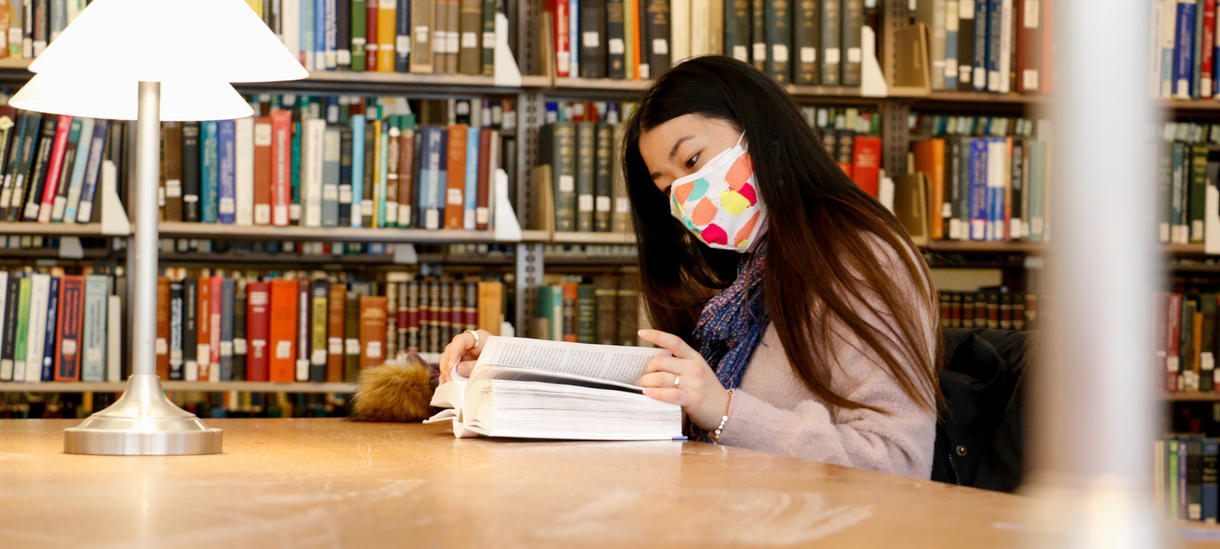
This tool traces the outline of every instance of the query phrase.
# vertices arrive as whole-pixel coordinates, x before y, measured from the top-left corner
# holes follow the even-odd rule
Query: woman
[[[936,376],[941,350],[935,293],[921,257],[893,215],[853,183],[834,162],[785,92],[758,70],[728,57],[708,56],[685,61],[662,76],[646,94],[628,124],[624,146],[624,172],[633,209],[639,249],[643,299],[655,330],[640,330],[639,337],[669,351],[673,355],[653,358],[638,382],[648,396],[681,405],[699,435],[710,441],[921,478],[930,477],[939,395]],[[463,334],[451,343],[440,361],[444,380],[455,357],[478,354],[474,337]],[[460,363],[460,371],[469,372],[470,361]]]

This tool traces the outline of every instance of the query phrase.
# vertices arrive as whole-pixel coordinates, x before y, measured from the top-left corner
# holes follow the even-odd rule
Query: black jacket
[[[979,329],[973,330],[949,329],[944,331],[945,351],[945,366],[938,378],[948,407],[939,414],[933,463],[932,480],[1012,493],[1021,482],[1023,470],[1023,378],[1030,355],[1030,336],[1023,332]]]

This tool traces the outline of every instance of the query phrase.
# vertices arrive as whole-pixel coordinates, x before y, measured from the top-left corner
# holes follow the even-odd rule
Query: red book
[[[1014,67],[1016,71],[1016,90],[1023,93],[1035,93],[1041,90],[1041,77],[1043,37],[1041,11],[1037,7],[1037,3],[1027,6],[1028,2],[1019,1],[1014,3],[1016,15],[1016,40],[1014,45],[1016,60]]]
[[[379,36],[378,29],[378,0],[367,0],[366,5],[366,41],[364,46],[366,51],[366,71],[371,72],[377,71],[378,67],[377,58]],[[439,39],[434,32],[433,40]]]
[[[272,224],[278,226],[286,226],[290,224],[289,208],[292,201],[290,173],[291,165],[292,113],[286,110],[273,110],[271,114],[272,136],[271,155],[271,194]]]
[[[39,209],[39,216],[38,221],[42,223],[50,223],[52,215],[53,206],[58,190],[59,179],[66,148],[72,117],[67,115],[59,115],[50,156],[48,162],[44,188]]]
[[[211,297],[211,277],[201,275],[198,280],[197,331],[197,350],[196,354],[197,366],[197,381],[209,381],[210,375],[212,342],[210,325]]]
[[[1054,74],[1053,61],[1053,51],[1055,47],[1054,30],[1053,0],[1041,0],[1040,18],[1042,23],[1041,72],[1041,92],[1046,93],[1052,93],[1054,88],[1052,78]]]
[[[157,303],[156,334],[154,344],[156,367],[156,375],[162,380],[169,380],[169,351],[168,347],[170,318],[170,296],[169,279],[165,276],[159,276],[156,283]]]
[[[297,302],[297,281],[292,279],[276,279],[271,281],[270,300],[269,352],[270,356],[269,362],[270,380],[274,382],[295,382]]]
[[[549,7],[552,17],[554,37],[553,43],[555,47],[556,57],[555,70],[558,77],[569,77],[574,69],[571,65],[570,51],[571,45],[569,40],[570,36],[570,21],[569,12],[570,6],[568,0],[548,0]]]
[[[1178,388],[1179,374],[1182,368],[1179,344],[1180,340],[1182,297],[1181,293],[1170,293],[1168,299],[1167,316],[1168,314],[1167,345],[1166,388],[1169,392],[1176,392]]]
[[[210,366],[209,379],[213,381],[219,381],[221,329],[223,298],[223,277],[213,275],[210,279],[210,308],[208,317],[210,337]]]
[[[263,281],[247,283],[247,327],[246,334],[248,345],[246,376],[247,381],[270,381],[270,354],[269,341],[270,319],[270,283]]]
[[[494,182],[494,170],[498,160],[498,153],[499,145],[498,132],[490,128],[481,128],[480,132],[479,147],[479,172],[477,177],[475,223],[475,230],[488,230],[489,221],[491,186]]]
[[[879,196],[879,183],[881,144],[881,138],[876,136],[856,136],[854,143],[852,176],[857,185],[866,192],[875,198]]]
[[[1204,1],[1203,32],[1201,40],[1202,54],[1200,88],[1200,97],[1204,99],[1213,97],[1213,86],[1214,78],[1213,61],[1215,38],[1216,5],[1212,0]]]
[[[465,176],[467,143],[469,127],[464,124],[456,124],[448,126],[447,178],[444,211],[444,229],[463,229]]]
[[[387,319],[386,315],[387,307],[386,296],[361,296],[359,301],[360,305],[360,369],[385,363],[385,344]]]
[[[84,293],[84,276],[61,276],[57,318],[61,324],[57,333],[54,381],[78,381],[80,377],[79,372],[80,361],[81,333],[83,316],[82,312]],[[157,361],[160,362],[160,354]]]
[[[271,225],[272,150],[272,123],[270,117],[259,117],[254,120],[253,189],[253,220],[256,225]]]

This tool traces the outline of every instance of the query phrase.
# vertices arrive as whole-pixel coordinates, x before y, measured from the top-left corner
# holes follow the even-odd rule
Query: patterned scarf
[[[767,246],[765,238],[752,255],[743,259],[738,268],[738,276],[731,285],[708,301],[701,314],[693,334],[700,343],[700,354],[714,370],[719,380],[728,389],[736,388],[740,384],[746,368],[770,321],[765,308],[763,278],[763,267]]]

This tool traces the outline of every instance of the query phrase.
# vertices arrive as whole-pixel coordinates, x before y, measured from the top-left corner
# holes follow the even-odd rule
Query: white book
[[[94,118],[80,118],[81,122],[78,145],[74,157],[74,164],[71,168],[66,204],[66,210],[63,217],[63,223],[77,223],[76,219],[84,177],[89,160],[89,151],[93,140]]]
[[[235,120],[235,192],[236,206],[235,223],[239,225],[253,225],[253,184],[254,170],[253,166],[254,128],[254,118],[247,117]]]
[[[996,241],[1002,240],[1004,234],[1002,217],[997,219],[991,207],[1002,199],[1005,184],[1004,175],[1006,161],[1005,144],[1002,139],[992,139],[988,145],[988,184],[989,194],[995,193],[988,201],[987,230],[987,240]]]
[[[999,63],[1000,79],[999,93],[1009,93],[1011,89],[1011,64],[1014,41],[1013,36],[1013,25],[1014,19],[1013,0],[1003,0],[1001,12],[1000,55]]]
[[[575,343],[508,337],[493,336],[488,339],[469,379],[459,376],[437,388],[430,405],[444,409],[427,422],[450,421],[457,438],[476,436],[596,440],[669,440],[682,438],[682,412],[679,406],[645,396],[641,388],[635,385],[650,357],[669,354],[664,349]]]
[[[322,187],[322,205],[321,222],[323,226],[333,227],[338,225],[338,215],[340,195],[339,186],[339,174],[341,150],[341,138],[339,126],[331,126],[324,129],[323,146],[323,167],[321,189]]]
[[[668,49],[670,53],[671,65],[675,66],[682,61],[691,56],[691,20],[692,0],[670,0],[670,42]],[[648,60],[644,59],[636,61],[645,65]],[[640,19],[642,22],[646,14],[640,14]],[[765,49],[765,42],[762,47]]]
[[[5,310],[7,305],[8,293],[8,281],[9,273],[6,271],[0,271],[0,354],[3,353],[3,336],[5,329],[9,328],[5,323],[6,319]],[[0,381],[12,381],[12,361],[0,361]],[[13,299],[17,299],[14,294]]]
[[[112,283],[111,277],[104,275],[87,275],[85,281],[84,310],[82,327],[81,380],[99,382],[105,379],[108,310],[107,309]]]
[[[41,382],[41,370],[46,331],[49,291],[50,275],[39,273],[31,276],[30,308],[27,335],[26,374],[25,382]]]
[[[116,382],[121,380],[121,336],[124,332],[122,320],[122,301],[119,295],[109,295],[107,301],[107,324],[106,365],[106,381]]]
[[[293,58],[300,60],[302,51],[301,42],[300,26],[299,24],[301,17],[301,1],[314,1],[312,0],[281,0],[281,29],[282,39],[284,44]]]
[[[704,55],[710,53],[710,39],[707,30],[710,25],[711,0],[690,0],[690,21],[688,29],[690,38],[688,56],[695,56]],[[787,48],[787,44],[775,44],[773,49],[772,55],[777,47]]]
[[[304,122],[305,129],[302,136],[302,177],[301,184],[303,209],[302,216],[304,226],[313,227],[320,227],[322,216],[322,176],[324,159],[322,152],[326,126],[325,119],[309,119]]]

